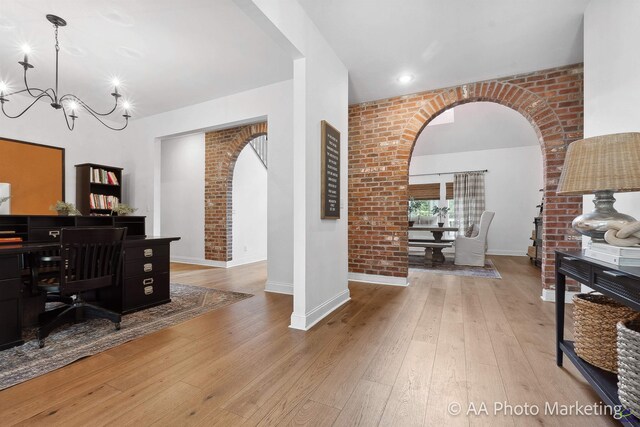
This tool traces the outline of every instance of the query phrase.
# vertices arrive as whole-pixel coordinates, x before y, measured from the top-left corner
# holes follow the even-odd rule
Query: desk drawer
[[[61,229],[53,227],[48,227],[46,228],[31,228],[29,231],[29,241],[34,242],[59,242],[60,238]]]
[[[6,256],[0,257],[0,280],[5,279],[20,278],[20,273],[19,258],[16,254],[11,256]]]
[[[588,285],[591,283],[591,267],[590,265],[575,258],[567,256],[560,256],[559,271],[567,276],[572,278],[583,284]]]
[[[169,256],[155,256],[148,258],[139,258],[126,262],[125,265],[124,277],[127,278],[145,274],[153,274],[169,272]]]
[[[614,293],[626,300],[640,300],[640,286],[637,280],[626,276],[624,273],[616,270],[602,269],[594,266],[593,271],[594,282],[593,280],[594,288],[602,287],[609,291]]]
[[[167,273],[151,274],[132,277],[124,280],[124,292],[123,311],[127,312],[169,301],[170,297],[169,276],[168,272]]]
[[[0,280],[0,301],[15,300],[20,299],[21,286],[22,282],[20,278],[16,278],[18,279]]]
[[[129,247],[125,246],[125,262],[129,262],[135,259],[151,259],[157,257],[169,257],[169,244],[149,244],[149,245]]]

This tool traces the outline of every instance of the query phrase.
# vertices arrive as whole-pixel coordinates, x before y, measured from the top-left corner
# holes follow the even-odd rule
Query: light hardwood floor
[[[492,414],[495,401],[512,405],[538,405],[543,413],[545,402],[589,404],[599,400],[568,360],[564,369],[555,367],[553,304],[540,302],[539,270],[531,266],[525,257],[492,257],[503,280],[411,273],[408,288],[350,283],[352,300],[306,333],[288,328],[292,297],[263,292],[267,264],[259,263],[227,270],[172,264],[172,280],[176,282],[252,293],[256,296],[80,361],[62,369],[0,392],[0,425],[179,425],[362,425],[366,426],[517,425],[618,425],[608,416],[585,417],[521,416],[450,416],[447,411],[449,404],[456,401],[465,410],[471,402],[479,409],[484,401]]]

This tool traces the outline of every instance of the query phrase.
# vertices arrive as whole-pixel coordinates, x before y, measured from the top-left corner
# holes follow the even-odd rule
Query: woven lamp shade
[[[570,144],[567,152],[563,169],[558,186],[557,193],[564,195],[572,195],[591,194],[597,191],[607,190],[617,192],[640,191],[640,133],[621,133],[594,137],[576,141]]]

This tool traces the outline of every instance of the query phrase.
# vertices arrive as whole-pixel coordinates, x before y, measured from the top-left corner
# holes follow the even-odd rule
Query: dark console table
[[[620,405],[618,397],[617,375],[598,368],[581,359],[576,355],[573,342],[564,340],[565,286],[567,276],[635,310],[640,311],[640,267],[621,267],[584,256],[581,251],[556,251],[556,327],[557,365],[562,366],[564,354],[568,357],[597,393],[604,403],[613,407]],[[625,425],[632,426],[640,426],[640,420],[634,416],[626,414],[620,421]]]
[[[180,239],[176,237],[145,237],[144,217],[77,216],[73,217],[45,216],[22,216],[0,215],[0,230],[15,230],[14,235],[24,238],[22,243],[8,243],[0,244],[0,350],[22,344],[22,330],[24,286],[25,276],[29,272],[25,254],[57,249],[61,228],[80,227],[127,227],[127,239],[124,243],[124,255],[122,273],[117,286],[101,290],[96,296],[97,303],[123,314],[129,313],[153,306],[170,302],[169,274],[170,252],[170,242]]]

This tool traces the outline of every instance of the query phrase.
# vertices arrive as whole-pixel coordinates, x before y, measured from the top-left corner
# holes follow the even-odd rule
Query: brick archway
[[[415,144],[420,134],[431,120],[443,112],[458,105],[474,102],[493,102],[515,110],[527,119],[534,129],[541,145],[543,161],[545,206],[549,207],[560,206],[581,209],[582,197],[559,196],[555,193],[568,142],[562,124],[557,115],[549,106],[545,100],[534,93],[512,84],[504,82],[487,82],[464,85],[444,91],[426,102],[411,118],[403,130],[399,143],[401,147],[410,147],[406,166],[407,176],[404,199],[408,200],[409,166]],[[544,287],[550,287],[555,279],[554,251],[558,246],[579,248],[579,241],[565,240],[560,246],[557,237],[562,234],[571,235],[571,219],[560,217],[555,209],[545,209],[543,213],[543,252],[542,275]],[[408,226],[406,235],[408,239]]]
[[[233,175],[236,162],[241,152],[252,139],[267,134],[268,127],[266,122],[205,133],[205,259],[226,262],[232,260],[232,205]]]
[[[580,245],[570,228],[571,220],[582,211],[581,198],[556,196],[555,191],[563,163],[566,148],[569,143],[582,137],[583,121],[583,64],[574,65],[503,78],[364,103],[350,106],[349,119],[349,271],[357,275],[407,277],[407,200],[409,164],[415,141],[422,130],[432,119],[445,110],[464,103],[479,101],[495,102],[518,111],[534,126],[542,148],[545,186],[543,286],[550,289],[554,281],[553,251],[558,247],[571,248]]]

